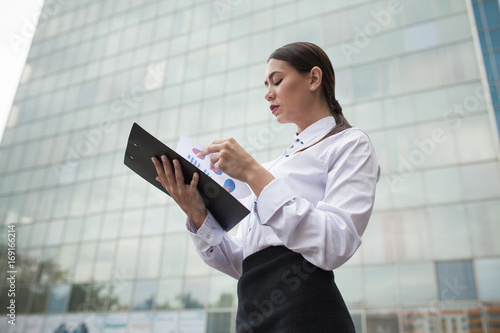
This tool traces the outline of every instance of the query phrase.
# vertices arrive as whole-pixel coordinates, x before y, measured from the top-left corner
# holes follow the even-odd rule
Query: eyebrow
[[[268,79],[271,80],[272,80],[273,76],[277,73],[282,73],[279,71],[273,71],[273,72],[269,74]],[[266,81],[265,79],[264,84],[267,88],[268,83],[267,79]]]

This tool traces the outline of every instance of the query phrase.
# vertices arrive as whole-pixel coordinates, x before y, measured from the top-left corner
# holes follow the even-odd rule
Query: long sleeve
[[[256,202],[257,219],[261,225],[270,227],[285,246],[295,252],[301,253],[308,261],[325,270],[333,270],[347,261],[354,253],[361,243],[361,237],[367,225],[373,207],[376,184],[381,173],[371,144],[365,133],[359,130],[348,130],[340,134],[335,145],[324,154],[321,163],[324,191],[323,197],[315,204],[303,197],[301,191],[289,181],[287,175],[277,178],[265,187]],[[316,149],[329,149],[328,140],[324,140]],[[305,154],[308,151],[297,153]]]
[[[229,235],[217,222],[211,213],[207,209],[208,215],[201,227],[197,231],[189,219],[186,220],[186,224],[189,234],[197,252],[204,262],[212,267],[237,279],[241,276],[242,270],[243,252],[241,238],[241,234],[239,230],[236,237]]]

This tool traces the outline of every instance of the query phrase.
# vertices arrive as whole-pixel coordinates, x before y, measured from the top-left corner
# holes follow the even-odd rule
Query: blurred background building
[[[338,98],[350,123],[370,134],[382,168],[374,212],[357,255],[334,273],[359,332],[500,332],[500,217],[499,118],[500,18],[497,0],[167,0],[147,1],[129,0],[71,1],[55,0],[45,4],[0,147],[1,295],[0,332],[112,332],[235,332],[236,281],[206,266],[195,253],[185,231],[183,214],[168,197],[123,166],[124,152],[132,122],[136,122],[164,142],[175,147],[179,136],[186,135],[206,144],[217,138],[233,136],[262,163],[279,156],[293,138],[294,125],[277,126],[264,99],[264,74],[267,57],[275,49],[289,42],[308,41],[322,46],[330,56],[336,72]],[[9,300],[8,231],[15,229],[16,326],[7,324]]]

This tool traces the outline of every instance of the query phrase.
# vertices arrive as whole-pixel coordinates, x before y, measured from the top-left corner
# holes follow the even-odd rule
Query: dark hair
[[[285,45],[275,50],[269,57],[268,62],[272,59],[285,61],[300,73],[309,73],[313,67],[318,66],[323,71],[322,83],[321,83],[324,96],[328,104],[330,111],[336,122],[336,126],[324,137],[320,141],[330,136],[338,133],[346,129],[352,127],[343,115],[341,106],[335,97],[335,76],[333,67],[330,60],[325,52],[318,46],[314,44],[306,42],[297,42]]]

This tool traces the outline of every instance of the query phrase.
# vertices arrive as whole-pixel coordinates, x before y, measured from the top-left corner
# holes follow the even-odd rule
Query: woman
[[[363,131],[351,127],[343,115],[334,93],[335,79],[331,62],[322,49],[312,43],[293,43],[283,46],[272,53],[267,62],[265,85],[267,89],[265,97],[269,102],[271,111],[279,123],[294,123],[298,129],[291,146],[275,161],[261,165],[233,139],[216,140],[200,153],[200,157],[211,154],[210,159],[213,164],[228,175],[247,183],[254,193],[246,203],[251,212],[240,224],[236,237],[230,236],[221,228],[207,209],[196,187],[199,177],[195,174],[190,184],[185,184],[178,162],[173,160],[174,169],[163,155],[163,164],[153,157],[158,175],[158,179],[187,215],[187,226],[196,250],[207,264],[238,279],[238,295],[237,332],[354,332],[353,323],[343,300],[335,284],[332,270],[344,264],[354,253],[358,247],[372,211],[376,186],[380,171],[370,140]]]

